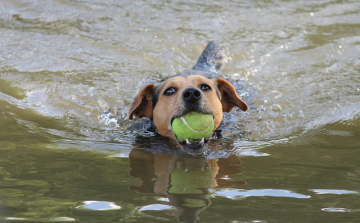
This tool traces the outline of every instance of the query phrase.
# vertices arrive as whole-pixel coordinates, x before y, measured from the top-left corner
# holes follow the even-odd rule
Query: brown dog
[[[201,152],[205,149],[210,138],[204,139],[199,142],[189,143],[189,141],[180,142],[177,138],[172,129],[172,120],[181,116],[190,111],[195,111],[213,115],[215,126],[214,131],[218,128],[221,122],[223,116],[223,112],[230,112],[234,107],[238,107],[244,111],[248,111],[248,106],[238,95],[235,89],[229,82],[222,78],[214,78],[217,74],[217,70],[221,68],[222,60],[221,49],[218,44],[212,41],[207,46],[199,58],[198,62],[194,67],[166,80],[159,85],[149,84],[144,87],[135,98],[129,110],[129,119],[131,120],[134,116],[138,118],[146,117],[152,120],[159,134],[170,138],[176,141],[185,152],[192,154],[196,154]]]

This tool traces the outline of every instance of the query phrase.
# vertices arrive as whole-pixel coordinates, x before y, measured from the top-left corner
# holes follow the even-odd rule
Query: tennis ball
[[[173,130],[179,141],[183,141],[187,140],[191,143],[202,139],[210,137],[211,133],[213,132],[214,126],[214,119],[212,114],[206,114],[194,111],[190,111],[182,116],[173,120],[172,125]]]

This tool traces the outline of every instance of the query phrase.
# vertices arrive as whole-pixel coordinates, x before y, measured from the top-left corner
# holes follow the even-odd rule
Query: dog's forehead
[[[176,76],[169,79],[165,81],[164,85],[163,85],[164,87],[170,85],[177,85],[177,86],[181,85],[185,86],[192,85],[196,85],[200,83],[206,83],[210,84],[212,83],[211,80],[205,77],[198,75],[190,75],[188,76]]]

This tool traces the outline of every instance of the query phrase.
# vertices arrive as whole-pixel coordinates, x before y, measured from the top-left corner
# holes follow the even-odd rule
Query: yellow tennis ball
[[[205,138],[205,139],[210,137],[213,131],[214,127],[214,119],[212,114],[206,114],[194,111],[190,111],[182,116],[173,120],[172,125],[173,131],[178,139],[179,141],[183,141],[187,140],[190,142],[194,142]]]

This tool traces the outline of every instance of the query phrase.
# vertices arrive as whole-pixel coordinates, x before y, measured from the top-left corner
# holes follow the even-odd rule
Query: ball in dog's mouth
[[[202,113],[197,111],[190,111],[179,117],[173,118],[171,122],[172,129],[177,139],[183,150],[189,153],[193,154],[202,152],[205,148],[210,139],[214,129],[214,116],[211,114]]]

